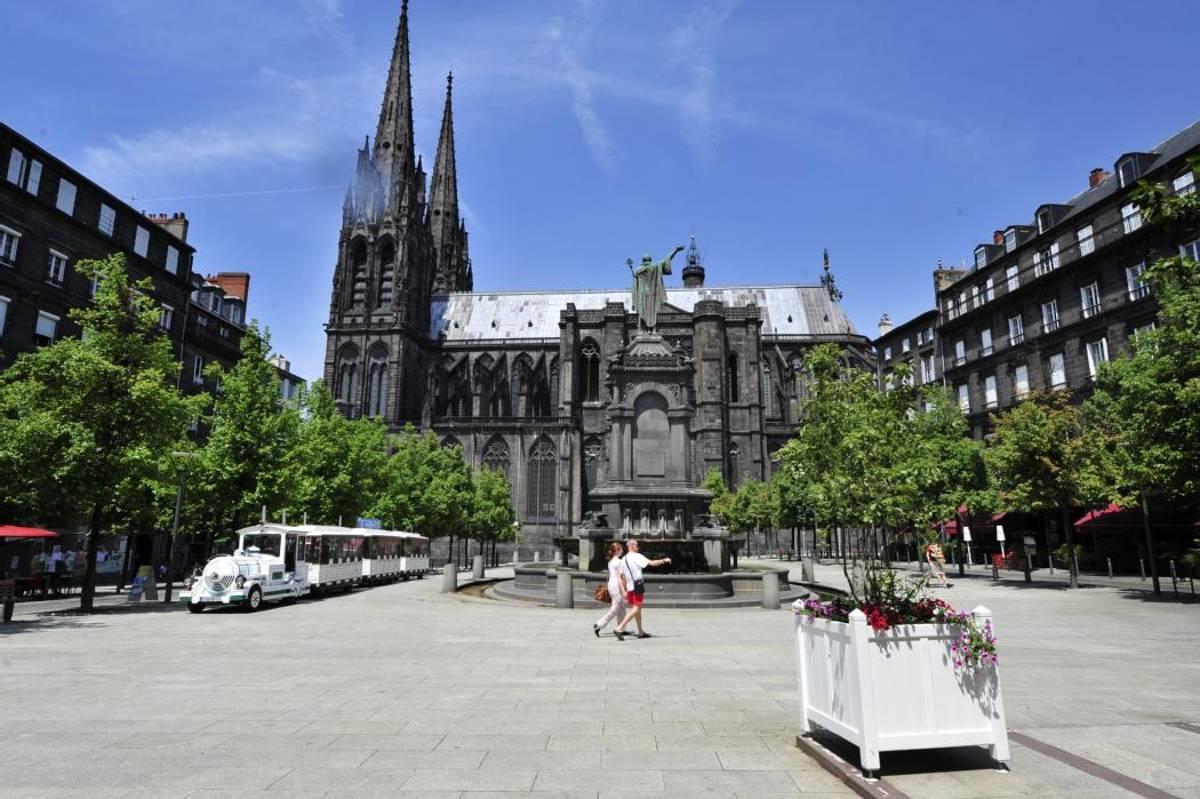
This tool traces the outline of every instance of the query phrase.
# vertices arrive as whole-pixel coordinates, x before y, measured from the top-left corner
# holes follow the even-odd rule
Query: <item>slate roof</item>
[[[560,313],[572,302],[578,310],[602,310],[608,302],[622,302],[629,312],[632,308],[631,292],[627,289],[573,291],[456,293],[434,296],[429,335],[435,340],[442,334],[447,341],[473,341],[517,339],[558,339]],[[779,286],[667,288],[668,304],[690,313],[700,300],[719,300],[731,307],[757,304],[763,316],[763,336],[858,335],[846,313],[821,286],[783,285]]]

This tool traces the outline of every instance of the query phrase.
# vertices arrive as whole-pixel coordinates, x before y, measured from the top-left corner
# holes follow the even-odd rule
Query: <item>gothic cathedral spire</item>
[[[472,284],[465,227],[461,221],[459,208],[453,123],[452,89],[454,76],[450,73],[447,79],[446,97],[431,183],[429,207],[429,224],[434,243],[436,268],[434,288],[435,292],[458,291],[471,291]]]
[[[384,95],[381,107],[375,142],[375,162],[389,192],[389,203],[405,188],[416,189],[411,184],[415,175],[415,150],[413,125],[407,0],[402,0],[401,11]],[[411,201],[416,197],[402,197]]]

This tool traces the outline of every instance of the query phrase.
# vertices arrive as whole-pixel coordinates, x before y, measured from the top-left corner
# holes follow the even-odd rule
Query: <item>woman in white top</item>
[[[623,614],[627,606],[625,598],[626,592],[624,570],[622,566],[622,557],[624,553],[624,549],[621,543],[615,541],[610,544],[608,551],[608,574],[607,589],[611,599],[611,606],[608,612],[599,620],[593,624],[593,631],[596,636],[600,637],[600,632],[610,621],[623,618]]]

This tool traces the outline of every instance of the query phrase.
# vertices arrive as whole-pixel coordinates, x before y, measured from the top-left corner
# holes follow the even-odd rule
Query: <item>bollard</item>
[[[443,569],[443,580],[441,590],[442,593],[454,593],[457,589],[457,569],[453,563],[447,563]]]
[[[15,601],[11,598],[6,598],[3,602],[2,619],[2,623],[10,623],[13,618],[15,606]]]
[[[574,607],[573,582],[573,576],[569,571],[563,570],[558,570],[556,576],[556,600],[555,607],[560,608],[569,609]]]
[[[535,550],[533,554],[533,562],[535,563],[539,562],[540,558],[540,552],[536,550]]]
[[[1108,577],[1111,579],[1114,577],[1113,570],[1111,559],[1110,557],[1106,558],[1107,564]]]
[[[774,572],[763,572],[762,579],[762,607],[765,609],[779,609],[780,605],[780,583],[778,574]]]
[[[815,582],[815,557],[810,556],[808,557],[802,557],[802,578],[804,582],[810,583]]]
[[[1047,553],[1047,557],[1049,573],[1054,576],[1055,572],[1053,560],[1053,556],[1049,553]]]
[[[1170,562],[1170,570],[1174,595],[1177,600],[1179,598],[1177,582],[1177,576],[1175,560],[1173,558]]]
[[[1139,564],[1140,578],[1143,582],[1146,580],[1145,565],[1144,559],[1139,558]]]
[[[519,557],[519,548],[515,547],[514,546],[512,558],[512,562],[514,566],[520,562]]]
[[[484,576],[484,559],[482,555],[475,555],[473,559],[472,576],[473,579],[482,579]]]
[[[999,575],[998,568],[994,562],[992,568],[992,578],[994,582],[999,582]]]

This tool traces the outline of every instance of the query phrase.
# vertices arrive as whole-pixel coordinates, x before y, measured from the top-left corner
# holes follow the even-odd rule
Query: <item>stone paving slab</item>
[[[221,610],[195,616],[176,610],[49,618],[28,616],[0,630],[0,707],[11,733],[0,748],[0,797],[19,796],[323,796],[509,796],[530,791],[547,796],[847,796],[850,790],[795,746],[797,720],[791,614],[787,611],[647,609],[648,641],[596,639],[589,629],[595,610],[564,611],[438,593],[436,582],[426,579],[246,614]],[[1165,722],[1200,722],[1200,643],[1179,631],[1195,628],[1197,607],[1132,599],[1127,591],[1096,587],[1077,592],[968,579],[941,594],[962,608],[984,603],[995,610],[1009,727],[1179,796],[1200,796],[1200,735]],[[1124,796],[1118,787],[1025,747],[1014,746],[1011,773],[996,773],[976,749],[884,755],[884,778],[909,796]],[[817,577],[836,584],[841,570],[822,566]]]

